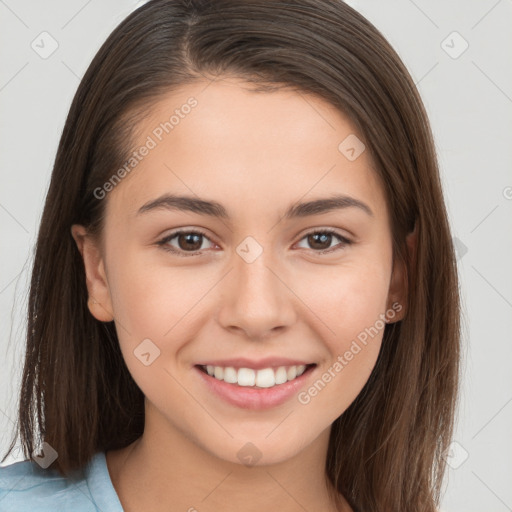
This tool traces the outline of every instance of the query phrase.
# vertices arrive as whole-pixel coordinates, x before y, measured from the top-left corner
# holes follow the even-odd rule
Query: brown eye
[[[333,237],[332,234],[324,233],[315,233],[307,236],[308,242],[313,249],[317,249],[321,250],[329,248]]]
[[[205,233],[198,231],[189,231],[181,230],[170,234],[160,241],[158,243],[163,249],[181,256],[192,256],[204,249],[203,245],[204,239],[209,240]],[[171,243],[175,241],[178,244]]]
[[[330,252],[335,251],[338,245],[340,249],[352,243],[350,240],[333,230],[326,229],[307,233],[302,240],[306,240],[310,248],[319,253]],[[337,238],[340,242],[337,246],[331,247],[332,240]]]
[[[202,240],[201,239],[202,235],[193,233],[189,233],[185,234],[179,233],[181,234],[176,235],[178,243],[180,249],[196,251],[200,249],[202,244]]]

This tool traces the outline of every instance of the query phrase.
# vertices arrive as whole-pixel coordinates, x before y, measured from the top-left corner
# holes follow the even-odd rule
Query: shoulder
[[[97,511],[88,487],[84,472],[77,472],[75,477],[66,478],[60,475],[56,470],[43,469],[35,462],[28,460],[11,464],[7,466],[0,467],[0,512],[18,512],[30,510],[37,512],[53,512],[57,510],[72,510],[76,512],[93,512]]]

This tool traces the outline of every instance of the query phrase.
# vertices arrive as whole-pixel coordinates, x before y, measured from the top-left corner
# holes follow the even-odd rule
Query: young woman
[[[434,511],[438,505],[445,466],[443,455],[451,440],[458,385],[459,343],[459,302],[456,264],[430,127],[421,99],[403,63],[376,28],[350,7],[338,0],[248,1],[152,0],[134,12],[115,29],[93,60],[76,93],[62,134],[40,227],[30,292],[27,348],[19,407],[19,433],[26,460],[0,469],[0,510],[205,511]]]

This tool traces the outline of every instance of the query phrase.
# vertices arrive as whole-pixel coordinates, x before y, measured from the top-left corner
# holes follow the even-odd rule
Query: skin
[[[208,390],[192,366],[200,361],[215,358],[280,356],[303,359],[318,364],[301,390],[307,390],[350,346],[359,333],[370,326],[396,302],[405,303],[405,269],[396,262],[393,268],[389,217],[383,191],[375,175],[368,150],[351,162],[337,148],[350,133],[361,137],[347,117],[318,97],[283,89],[276,92],[256,93],[241,79],[225,78],[210,82],[198,82],[163,97],[138,129],[138,148],[159,124],[193,95],[199,103],[107,196],[105,225],[101,244],[88,236],[85,228],[76,224],[71,230],[85,261],[90,312],[99,321],[115,321],[121,349],[130,373],[145,395],[145,434],[125,449],[107,452],[107,463],[114,486],[126,511],[256,511],[351,510],[343,496],[333,500],[324,470],[331,424],[355,399],[368,379],[380,351],[383,329],[305,406],[294,396],[282,405],[263,411],[250,411],[228,404]],[[159,209],[137,216],[138,208],[165,193],[186,194],[223,203],[231,219],[222,220],[184,211]],[[361,200],[373,210],[373,217],[354,207],[291,220],[281,219],[285,210],[295,202],[329,197],[335,191]],[[180,258],[156,243],[177,228],[200,229],[208,233],[198,241],[202,254]],[[146,367],[134,354],[135,348],[147,337],[160,349],[160,356]],[[264,251],[250,264],[235,251],[247,236],[253,237]],[[305,235],[330,227],[354,242],[344,247],[336,236],[316,246]],[[262,455],[254,466],[244,466],[236,455],[249,440]],[[168,244],[185,253],[192,242],[176,238]],[[390,322],[401,320],[406,312],[403,307]],[[338,248],[324,255],[318,251]]]

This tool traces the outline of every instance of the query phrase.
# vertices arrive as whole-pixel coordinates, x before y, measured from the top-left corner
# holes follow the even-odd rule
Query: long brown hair
[[[457,268],[443,196],[433,138],[425,110],[411,76],[392,47],[369,21],[340,0],[152,0],[132,13],[111,34],[93,59],[74,97],[61,138],[39,230],[29,296],[27,346],[19,405],[18,430],[27,459],[43,438],[59,453],[54,465],[63,476],[87,463],[95,452],[123,448],[142,435],[144,424],[144,398],[124,363],[113,322],[100,323],[88,311],[84,264],[70,232],[71,224],[82,224],[100,233],[106,202],[97,199],[93,191],[104,184],[132,150],[137,123],[162,94],[202,78],[226,75],[241,77],[261,91],[289,87],[318,95],[347,115],[359,130],[383,186],[391,218],[394,257],[406,261],[408,290],[405,319],[386,326],[380,354],[371,376],[356,400],[332,425],[325,473],[354,509],[366,512],[388,510],[433,512],[439,502],[445,466],[444,456],[453,434],[458,389],[460,321]],[[418,240],[415,255],[407,251],[405,238],[416,227]]]

